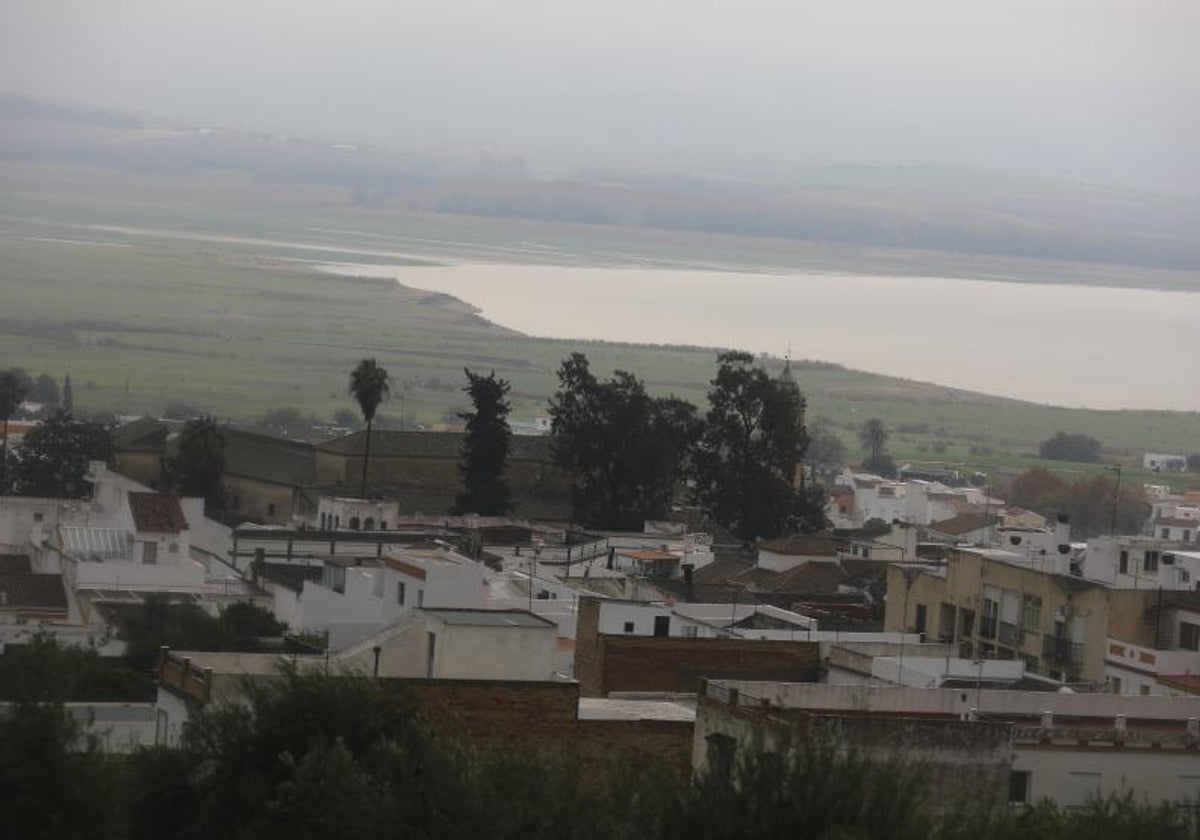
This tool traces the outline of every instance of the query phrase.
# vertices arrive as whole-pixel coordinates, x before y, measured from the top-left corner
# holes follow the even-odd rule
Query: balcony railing
[[[1073,642],[1065,638],[1052,636],[1044,638],[1043,656],[1058,664],[1076,668],[1082,667],[1084,658],[1084,644]]]
[[[1004,645],[1011,647],[1016,647],[1020,642],[1021,638],[1020,630],[1017,625],[1005,622],[1001,622],[999,628],[999,642]]]
[[[980,621],[979,636],[986,638],[995,638],[998,623],[996,617],[983,616]]]

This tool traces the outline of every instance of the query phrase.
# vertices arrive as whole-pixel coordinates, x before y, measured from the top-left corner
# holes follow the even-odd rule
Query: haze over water
[[[1191,384],[1190,366],[1200,357],[1200,298],[1195,294],[1149,290],[1011,283],[940,278],[801,273],[785,275],[654,269],[630,269],[482,264],[423,267],[354,264],[325,266],[332,273],[392,277],[407,286],[449,294],[478,307],[488,320],[530,335],[556,338],[729,347],[782,356],[835,362],[859,369],[1021,399],[1071,407],[1200,410],[1200,390]]]

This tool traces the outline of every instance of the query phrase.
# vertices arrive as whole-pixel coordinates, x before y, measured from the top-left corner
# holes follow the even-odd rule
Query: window
[[[363,526],[364,531],[373,531],[375,525],[373,517],[367,517],[364,521]]]
[[[632,634],[634,631],[634,622],[630,621],[624,622],[624,632],[627,634]]]
[[[683,637],[697,637],[698,629],[695,625],[686,625],[681,628]]]
[[[1182,542],[1191,542],[1191,530],[1185,528],[1182,533]]]
[[[1121,550],[1119,557],[1119,573],[1124,574],[1128,574],[1128,568],[1129,554],[1127,550]]]
[[[267,515],[270,517],[274,517],[276,514],[276,507],[274,503],[268,503],[267,508]]]
[[[1167,527],[1162,528],[1161,539],[1170,539],[1170,529]]]
[[[1200,625],[1190,623],[1181,621],[1179,625],[1179,647],[1185,650],[1200,651]]]
[[[154,565],[157,561],[157,543],[151,542],[144,543],[142,561],[146,565]]]
[[[1112,677],[1112,688],[1114,694],[1119,695],[1122,693],[1122,682],[1121,678],[1117,677]]]
[[[926,631],[927,619],[927,607],[921,603],[916,606],[916,632],[923,635]]]
[[[1158,551],[1145,551],[1144,556],[1143,568],[1146,573],[1157,572],[1159,563],[1159,558],[1160,556]]]
[[[1142,696],[1150,696],[1150,689],[1149,685],[1143,684],[1139,686],[1139,694]]]
[[[656,636],[669,636],[670,618],[669,616],[655,616],[653,634]]]
[[[989,638],[994,638],[996,634],[999,614],[999,601],[986,598],[983,601],[983,612],[980,624],[980,635]]]
[[[1182,583],[1190,583],[1190,572],[1185,569],[1179,569],[1179,581]]]
[[[1040,630],[1041,618],[1042,601],[1040,597],[1026,595],[1023,601],[1023,621],[1022,625],[1025,630],[1036,631]]]
[[[417,607],[423,607],[424,601],[424,589],[418,589],[417,594]]]
[[[1025,803],[1029,801],[1029,793],[1030,771],[1010,771],[1009,796],[1009,803]]]
[[[406,584],[403,582],[397,582],[397,603],[401,605],[405,605],[406,591]]]
[[[356,516],[350,518],[348,525],[349,529],[356,531],[360,530],[360,519]]]

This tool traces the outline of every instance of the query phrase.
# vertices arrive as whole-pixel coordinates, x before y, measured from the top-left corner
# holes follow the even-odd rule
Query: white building
[[[328,634],[328,648],[336,652],[393,623],[417,607],[483,608],[485,596],[483,566],[444,546],[432,548],[392,547],[381,557],[327,557],[320,561],[266,562],[257,565],[262,586],[271,594],[275,616],[299,633]]]
[[[230,542],[229,529],[203,517],[203,500],[156,493],[94,462],[86,475],[94,490],[90,500],[24,499],[9,497],[0,500],[0,553],[26,559],[28,573],[36,577],[61,576],[66,609],[61,615],[17,618],[0,623],[0,646],[42,629],[67,642],[93,645],[107,653],[119,653],[121,644],[113,637],[109,607],[139,604],[151,594],[198,601],[215,611],[220,603],[251,598],[260,594],[222,560]]]
[[[797,721],[840,720],[842,737],[851,737],[860,723],[868,729],[879,721],[900,730],[908,722],[918,722],[932,741],[939,725],[948,732],[927,759],[949,779],[973,763],[971,780],[989,779],[991,787],[973,791],[983,801],[1006,798],[1013,804],[1033,803],[1046,798],[1067,809],[1085,806],[1091,798],[1126,794],[1155,803],[1193,803],[1200,798],[1200,777],[1196,755],[1200,732],[1196,697],[1158,697],[992,690],[942,689],[714,680],[707,683],[698,706],[692,764],[703,767],[714,736],[725,739],[735,750],[778,749],[770,727],[795,727]],[[904,742],[900,744],[909,757],[921,751]],[[1007,737],[995,739],[995,726],[1009,730]],[[796,713],[810,710],[812,717]],[[979,740],[972,740],[978,726]]]
[[[1158,472],[1182,472],[1187,470],[1187,459],[1185,455],[1147,452],[1143,456],[1143,469]]]
[[[1200,583],[1200,551],[1181,550],[1181,543],[1142,536],[1103,536],[1090,539],[1078,567],[1083,578],[1124,589],[1194,590]]]

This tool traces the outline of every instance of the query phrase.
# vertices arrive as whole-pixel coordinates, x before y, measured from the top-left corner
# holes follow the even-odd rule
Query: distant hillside
[[[1180,197],[1004,174],[931,167],[834,167],[735,177],[722,173],[645,172],[597,168],[577,170],[570,178],[549,180],[530,176],[523,161],[451,160],[356,145],[222,129],[169,126],[126,115],[0,95],[0,162],[101,166],[161,176],[216,171],[245,173],[264,183],[342,187],[354,205],[373,210],[400,209],[489,217],[621,226],[636,229],[780,239],[858,247],[918,249],[956,254],[1063,260],[1194,271],[1200,269],[1200,196]]]

